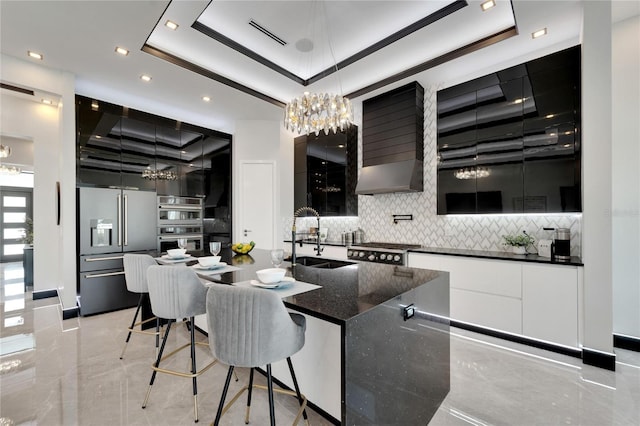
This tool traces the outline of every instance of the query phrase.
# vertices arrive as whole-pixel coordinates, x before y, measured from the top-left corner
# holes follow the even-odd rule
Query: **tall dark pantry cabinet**
[[[193,250],[202,250],[202,241],[216,240],[229,242],[231,233],[231,135],[78,95],[76,99],[76,121],[77,233],[78,277],[77,281],[78,305],[83,316],[135,306],[139,296],[127,291],[122,261],[124,253],[131,252],[157,254],[163,250],[177,246],[177,240],[188,231],[176,221],[176,226],[167,226],[167,219],[179,219],[162,217],[160,206],[168,200],[189,199],[204,207],[198,215],[199,223],[188,230],[192,240],[200,242]]]

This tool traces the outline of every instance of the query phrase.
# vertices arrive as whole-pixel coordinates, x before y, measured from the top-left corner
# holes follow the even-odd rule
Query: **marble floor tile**
[[[190,379],[158,374],[146,409],[140,408],[148,386],[155,349],[153,336],[132,335],[124,360],[119,359],[133,309],[62,321],[60,306],[56,298],[32,300],[31,292],[24,292],[20,264],[0,264],[0,425],[193,425],[193,400]],[[640,425],[640,354],[617,349],[618,361],[616,372],[583,365],[581,360],[453,328],[451,334],[451,391],[429,425]],[[227,370],[227,366],[216,364],[198,379],[199,423],[209,424],[214,418]],[[275,395],[277,424],[291,424],[297,409],[297,401],[291,397]],[[268,425],[268,404],[265,392],[256,391],[253,398],[251,424]],[[223,425],[244,425],[245,406],[243,397],[223,418]],[[189,335],[184,324],[180,323],[172,330],[167,346],[172,348],[188,342]],[[248,381],[248,369],[237,369],[239,381],[231,384],[229,398]],[[187,351],[167,364],[168,368],[187,369],[190,361]],[[207,348],[198,346],[196,358],[200,367],[211,359]],[[309,408],[310,424],[315,425],[331,424]],[[256,382],[264,384],[267,380],[257,373]],[[206,341],[206,337],[197,333],[197,340]]]

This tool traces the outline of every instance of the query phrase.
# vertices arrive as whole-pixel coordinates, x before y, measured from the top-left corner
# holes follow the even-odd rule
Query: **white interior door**
[[[240,163],[239,209],[239,225],[236,229],[236,240],[245,242],[254,241],[257,248],[270,249],[275,247],[275,210],[276,206],[275,163],[262,161],[258,162],[244,161]]]

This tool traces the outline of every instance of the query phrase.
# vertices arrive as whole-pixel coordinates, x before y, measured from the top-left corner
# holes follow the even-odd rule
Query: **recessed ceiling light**
[[[96,135],[95,137],[96,139],[100,139],[103,137],[99,135]]]
[[[150,82],[152,79],[152,77],[148,75],[144,74],[140,76],[140,79],[146,82]]]
[[[166,27],[170,29],[175,31],[179,26],[179,25],[174,22],[170,20],[167,20],[165,24]]]
[[[569,135],[572,134],[572,131],[565,131],[564,133],[565,135]]]
[[[569,144],[565,144],[564,146],[563,144],[563,147],[568,148],[572,145]]]
[[[28,51],[28,56],[35,59],[42,60],[43,60],[43,55],[39,53],[31,51]]]
[[[546,119],[550,119],[554,117],[556,115],[552,114],[549,114],[545,116]]]
[[[514,104],[519,104],[525,101],[527,99],[525,98],[518,98],[513,101]]]
[[[97,101],[93,100],[95,101],[92,101],[91,106],[92,110],[97,111],[99,109],[99,105]]]
[[[211,98],[208,96],[203,96],[202,99],[205,102],[210,102]]]
[[[42,99],[42,103],[47,105],[51,105],[53,104],[52,100],[48,99]]]
[[[185,154],[188,152],[184,150],[183,150],[179,152],[181,152],[181,154]]]
[[[481,8],[484,12],[485,11],[489,9],[492,8],[496,5],[495,0],[488,0],[482,3],[481,4]]]
[[[121,55],[126,56],[129,54],[129,50],[126,49],[122,47],[116,46],[115,51],[116,52]]]
[[[546,27],[542,29],[536,31],[531,34],[533,39],[534,39],[538,38],[547,34],[547,29]]]

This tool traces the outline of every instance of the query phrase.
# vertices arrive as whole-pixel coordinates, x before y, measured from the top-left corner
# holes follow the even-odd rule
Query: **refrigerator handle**
[[[122,205],[121,194],[118,194],[117,197],[117,244],[118,246],[122,246]]]
[[[126,195],[123,195],[124,205],[123,222],[124,220],[124,246],[128,246],[128,195],[124,194]]]

